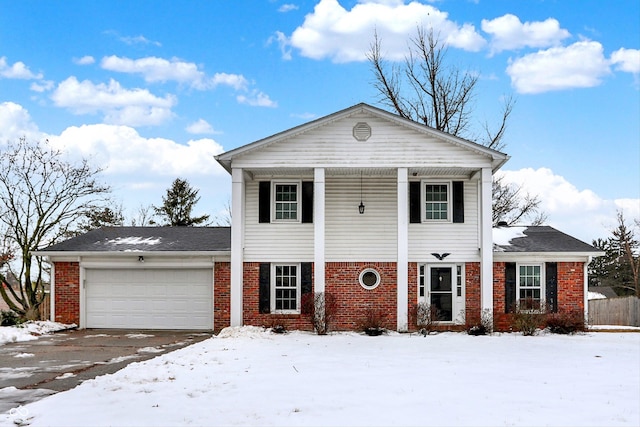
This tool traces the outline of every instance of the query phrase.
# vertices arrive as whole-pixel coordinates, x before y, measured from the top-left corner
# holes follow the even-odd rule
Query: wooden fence
[[[590,325],[612,325],[635,326],[640,326],[640,298],[632,296],[627,297],[609,298],[603,299],[589,300],[588,305],[588,320]]]

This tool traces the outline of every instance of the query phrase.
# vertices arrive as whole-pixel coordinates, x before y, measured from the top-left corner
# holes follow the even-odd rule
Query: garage
[[[213,269],[86,269],[85,274],[86,328],[178,329],[213,329]]]

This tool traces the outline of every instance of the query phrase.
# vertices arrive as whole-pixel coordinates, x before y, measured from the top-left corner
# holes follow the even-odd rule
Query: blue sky
[[[640,3],[636,1],[544,0],[518,1],[286,0],[154,1],[0,1],[0,146],[21,136],[48,140],[75,156],[84,155],[105,169],[103,180],[113,186],[113,197],[130,217],[142,206],[158,204],[173,179],[183,176],[201,191],[198,209],[217,216],[230,198],[230,179],[211,156],[361,102],[379,106],[365,54],[376,28],[389,59],[403,59],[408,37],[414,35],[417,26],[433,27],[449,43],[448,59],[480,74],[476,103],[478,123],[499,118],[501,97],[512,93],[517,101],[505,139],[511,160],[502,168],[506,178],[541,196],[549,224],[587,241],[606,236],[619,208],[630,218],[640,217]]]

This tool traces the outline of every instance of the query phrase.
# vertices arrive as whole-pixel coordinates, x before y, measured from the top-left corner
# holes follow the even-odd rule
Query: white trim
[[[372,268],[365,268],[365,269],[361,271],[358,278],[360,286],[366,290],[371,290],[375,289],[380,285],[381,281],[381,277],[379,273],[376,269]],[[376,277],[376,283],[373,285],[366,285],[364,282],[363,278],[366,273],[373,273]]]
[[[314,232],[314,293],[325,292],[325,199],[325,169],[317,167],[314,171],[314,210],[313,214]]]
[[[481,263],[481,278],[480,282],[481,290],[481,311],[493,317],[493,263],[492,196],[492,173],[491,168],[484,167],[481,171],[481,178],[480,182],[481,188],[481,209],[480,213],[481,233],[481,243],[480,247]]]
[[[244,211],[245,183],[244,174],[242,169],[234,168],[232,171],[232,216],[231,239],[230,310],[230,326],[243,326],[243,277],[244,243]]]
[[[301,263],[270,263],[270,314],[301,314]],[[296,310],[276,310],[276,268],[278,267],[296,267]]]
[[[55,263],[51,263],[50,278],[50,317],[49,321],[55,322],[55,267]]]
[[[409,280],[408,275],[409,249],[408,214],[409,197],[408,168],[398,168],[397,173],[397,258],[396,266],[397,281],[397,331],[408,331],[408,292]]]
[[[271,198],[270,202],[271,216],[271,223],[302,223],[302,205],[301,194],[302,180],[272,180],[271,183],[271,192],[270,190]],[[296,219],[276,219],[276,185],[296,185]]]
[[[520,267],[539,267],[540,271],[540,277],[539,275],[540,285],[539,287],[540,291],[540,297],[539,299],[542,304],[546,298],[546,263],[537,263],[521,262],[516,264],[516,304],[519,305],[521,288],[520,283]],[[524,287],[524,289],[535,289],[538,287]]]
[[[79,257],[77,261],[79,268],[79,324],[79,329],[86,329],[86,294],[85,290],[86,282],[86,273],[85,268],[82,263],[82,259]]]
[[[420,195],[421,201],[421,223],[452,223],[453,221],[452,217],[453,213],[452,202],[452,180],[432,179],[421,179],[421,191]],[[447,219],[426,219],[426,185],[446,185],[447,199]]]
[[[460,318],[460,313],[465,307],[465,298],[466,288],[464,263],[437,263],[425,262],[423,263],[418,263],[417,274],[418,272],[418,286],[417,290],[418,302],[426,302],[431,304],[431,270],[434,268],[449,268],[451,272],[451,295],[452,301],[451,313],[452,319],[447,321],[440,321],[434,322],[440,324],[457,324],[464,321],[464,318]],[[457,266],[462,266],[461,272],[462,286],[462,297],[457,297]],[[420,267],[424,266],[424,285],[425,295],[421,298],[419,294],[420,282]],[[458,302],[458,298],[461,298],[461,303]]]

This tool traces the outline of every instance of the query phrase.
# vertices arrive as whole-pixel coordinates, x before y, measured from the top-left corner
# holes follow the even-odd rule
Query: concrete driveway
[[[32,341],[0,345],[0,413],[54,393],[71,389],[88,379],[118,371],[130,363],[145,360],[189,345],[211,337],[213,333],[193,331],[157,331],[105,330],[77,330],[61,332]]]

